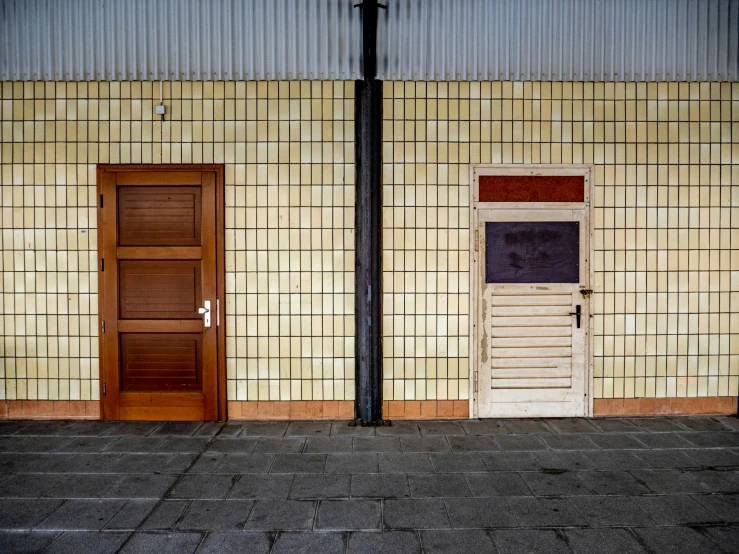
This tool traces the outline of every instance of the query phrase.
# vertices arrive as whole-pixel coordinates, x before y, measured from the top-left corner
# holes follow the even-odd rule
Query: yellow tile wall
[[[224,163],[226,191],[226,307],[228,400],[352,400],[354,396],[354,165],[353,82],[164,82],[162,90],[167,112],[164,122],[153,111],[159,100],[159,82],[5,82],[0,84],[0,228],[2,232],[0,348],[0,399],[98,400],[96,169],[98,163]]]
[[[385,82],[383,112],[383,172],[384,400],[468,399],[470,284],[469,234],[470,164],[511,163],[595,164],[594,221],[594,381],[596,398],[727,396],[739,392],[739,204],[739,83],[465,82]]]

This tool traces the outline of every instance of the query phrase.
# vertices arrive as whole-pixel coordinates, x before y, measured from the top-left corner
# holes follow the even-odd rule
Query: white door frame
[[[589,287],[594,288],[594,265],[593,261],[594,233],[593,201],[594,197],[594,165],[548,164],[476,164],[470,166],[470,275],[470,314],[471,320],[470,331],[469,366],[470,370],[469,387],[469,419],[478,418],[477,389],[479,385],[478,368],[479,359],[478,336],[479,328],[478,319],[479,275],[478,266],[481,254],[477,249],[478,239],[475,233],[479,229],[478,209],[521,209],[530,210],[581,209],[581,203],[489,202],[479,202],[479,175],[529,175],[552,176],[575,175],[584,177],[584,195],[588,213],[590,239],[589,244],[590,253],[589,274]],[[582,300],[589,303],[586,364],[587,417],[593,417],[593,304],[592,297]]]

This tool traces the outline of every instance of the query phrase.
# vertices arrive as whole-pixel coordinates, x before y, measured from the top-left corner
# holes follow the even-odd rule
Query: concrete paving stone
[[[633,476],[629,473],[624,471],[586,471],[577,473],[578,478],[583,481],[587,487],[597,494],[602,495],[636,495],[651,494],[652,492],[648,487],[641,483]]]
[[[116,436],[131,435],[137,438],[143,438],[161,425],[157,422],[133,421],[126,421],[124,422],[120,422],[116,425],[111,427],[105,436]]]
[[[593,425],[589,420],[580,418],[565,418],[561,419],[557,418],[545,418],[543,421],[550,427],[560,434],[600,433],[600,429]]]
[[[38,473],[51,471],[57,465],[71,457],[71,454],[44,454],[6,453],[2,453],[0,456],[0,473]]]
[[[650,524],[652,520],[648,514],[639,509],[630,498],[622,496],[583,496],[570,499],[579,512],[592,527],[610,527],[614,526],[625,527]]]
[[[466,434],[465,430],[461,427],[460,423],[455,421],[420,421],[418,424],[422,436],[430,435],[437,436],[445,436],[464,435]]]
[[[375,431],[377,436],[417,436],[421,434],[417,422],[407,421],[392,421],[390,425],[378,426]]]
[[[118,552],[129,536],[129,532],[99,532],[69,531],[60,536],[45,552],[55,554],[112,554]]]
[[[370,532],[354,532],[350,534],[348,542],[347,554],[374,554],[378,553],[387,554],[421,554],[421,547],[419,539],[416,533],[407,531],[391,531],[389,532],[376,533]]]
[[[489,534],[484,531],[471,529],[462,531],[454,530],[446,530],[422,531],[421,536],[424,554],[468,554],[472,552],[479,554],[496,554],[496,549]]]
[[[230,453],[249,454],[253,452],[259,440],[255,438],[215,438],[208,446],[206,452],[211,453]]]
[[[271,473],[323,473],[325,468],[327,456],[326,454],[277,454],[270,470]]]
[[[220,432],[218,434],[219,437],[223,437],[234,438],[239,437],[242,433],[244,429],[244,423],[240,422],[230,421],[222,425]]]
[[[477,452],[452,452],[450,453],[433,453],[429,455],[436,472],[443,473],[487,472],[486,466]]]
[[[219,474],[239,474],[268,473],[271,466],[275,458],[274,454],[261,453],[259,454],[227,454],[213,472]]]
[[[555,470],[557,473],[531,472],[521,472],[521,477],[532,492],[537,496],[566,496],[589,495],[593,493],[583,481],[578,478],[576,473],[563,470]]]
[[[353,437],[308,437],[303,451],[307,453],[325,453],[348,452],[352,452],[353,448]]]
[[[140,528],[147,530],[169,530],[173,528],[187,508],[191,505],[191,501],[177,500],[165,500],[156,506],[144,521]]]
[[[60,426],[55,434],[61,435],[80,436],[101,436],[110,432],[113,428],[117,426],[119,422],[107,421],[91,421],[76,421],[69,425],[66,424],[70,422],[59,421]],[[48,421],[43,423],[48,425]]]
[[[630,472],[636,479],[644,484],[657,494],[685,494],[707,492],[713,492],[702,482],[694,475],[681,470],[636,470]]]
[[[316,507],[316,503],[312,501],[300,501],[271,499],[269,500],[257,500],[246,523],[246,529],[254,529],[267,531],[288,530],[306,530],[312,528]]]
[[[688,454],[690,450],[667,449],[665,450],[646,450],[634,452],[636,456],[645,461],[648,469],[681,469],[698,467],[697,462]]]
[[[561,470],[578,471],[595,469],[595,464],[587,457],[585,453],[574,451],[559,451],[555,452],[549,451],[532,452],[532,455],[542,470]]]
[[[239,531],[243,529],[254,504],[252,500],[197,500],[192,503],[184,516],[177,525],[178,531]]]
[[[428,453],[382,453],[378,455],[380,473],[407,473],[430,472],[434,470]]]
[[[137,533],[133,535],[120,552],[123,554],[151,554],[157,552],[170,552],[180,554],[186,554],[194,552],[197,549],[203,538],[202,533]]]
[[[702,466],[709,467],[730,467],[734,468],[739,467],[739,456],[735,451],[727,449],[693,449],[686,454]]]
[[[719,523],[721,519],[710,511],[687,495],[670,495],[668,496],[648,496],[634,497],[632,500],[659,525],[675,525],[713,523]]]
[[[502,473],[478,474],[466,474],[465,477],[471,492],[474,497],[513,496],[524,496],[533,494],[521,478],[518,473],[500,472]]]
[[[123,506],[125,502],[121,500],[69,500],[36,526],[37,530],[101,530]]]
[[[157,452],[188,453],[199,453],[204,450],[208,442],[208,438],[198,437],[182,437],[176,436],[174,437],[168,437],[154,450]]]
[[[739,522],[739,495],[734,494],[728,495],[698,495],[692,496],[693,499],[712,512],[720,520],[724,522],[736,523]]]
[[[571,550],[568,546],[566,540],[562,534],[554,530],[497,530],[492,532],[492,538],[499,554],[571,554]]]
[[[718,546],[708,537],[699,533],[693,529],[686,527],[653,527],[651,528],[639,528],[633,530],[647,548],[656,553],[683,554],[710,553],[718,551]]]
[[[178,481],[169,493],[168,498],[210,499],[222,499],[226,497],[231,489],[238,479],[238,476],[224,475],[185,475]]]
[[[74,439],[70,437],[45,437],[36,436],[23,439],[16,445],[16,452],[35,452],[39,453],[56,452],[67,443]]]
[[[645,469],[650,467],[648,463],[634,453],[629,451],[588,451],[583,453],[593,464],[594,469],[601,470],[620,470]]]
[[[465,431],[468,436],[500,434],[506,434],[510,433],[509,429],[505,426],[504,420],[496,419],[478,419],[474,420],[464,420],[459,423]]]
[[[727,428],[734,431],[739,431],[739,418],[735,415],[730,415],[726,416],[718,416],[713,419],[719,422]]]
[[[273,542],[273,537],[271,533],[257,532],[213,532],[207,534],[197,551],[198,554],[226,554],[230,553],[249,554],[266,554],[271,550]]]
[[[499,451],[501,449],[491,436],[451,436],[447,439],[451,447],[452,451],[457,452]]]
[[[729,494],[739,492],[739,473],[732,471],[705,469],[702,468],[697,470],[688,470],[684,473],[695,478],[701,485],[703,489],[699,492]]]
[[[371,425],[357,425],[345,422],[333,422],[331,429],[331,436],[341,436],[364,437],[371,437],[375,436],[375,427]]]
[[[372,500],[324,500],[320,501],[318,508],[315,527],[317,530],[336,531],[367,530],[379,530],[381,526],[381,508],[380,501]]]
[[[648,448],[644,444],[635,438],[625,433],[607,433],[605,434],[590,434],[586,437],[603,450],[635,450]]]
[[[247,475],[243,475],[231,491],[230,498],[239,499],[251,498],[256,499],[287,499],[289,493],[294,479],[294,475],[264,475],[251,474]]]
[[[410,496],[410,490],[407,476],[398,474],[353,474],[351,478],[350,492],[352,497],[385,498],[402,498]]]
[[[444,436],[427,436],[425,437],[402,437],[400,440],[403,452],[447,452],[451,450],[449,444]]]
[[[647,554],[647,552],[634,536],[627,529],[571,529],[565,531],[568,542],[575,554],[590,554],[594,553],[605,554]]]
[[[505,426],[512,434],[536,434],[553,433],[554,431],[546,422],[540,419],[507,419],[503,421]]]
[[[64,453],[99,453],[105,450],[119,439],[116,437],[75,437],[57,449],[57,452]]]
[[[681,434],[681,437],[700,448],[734,448],[739,446],[739,433],[728,431],[720,432],[697,432]],[[63,451],[63,447],[58,451]]]
[[[4,532],[0,531],[0,552],[18,554],[33,554],[40,553],[46,550],[51,543],[59,536],[59,533],[51,532]]]
[[[331,422],[303,421],[294,421],[289,423],[285,435],[288,436],[299,436],[303,437],[320,436],[329,436],[331,431]]]
[[[0,422],[0,436],[4,436],[13,435],[29,427],[33,422],[29,420],[4,420]]]
[[[281,533],[277,536],[272,549],[271,554],[344,554],[346,547],[346,536],[342,533]]]
[[[213,473],[220,464],[222,463],[227,454],[207,451],[200,456],[199,456],[191,466],[187,469],[187,473],[194,474],[198,473],[209,474]],[[227,473],[238,473],[234,471],[224,472]]]
[[[3,499],[0,503],[0,529],[10,531],[30,530],[56,510],[62,505],[62,500],[18,499]]]
[[[189,470],[189,469],[201,454],[195,453],[175,453],[160,471],[167,473],[182,474]]]
[[[151,453],[147,454],[123,454],[112,463],[101,471],[107,473],[139,473],[160,471],[172,458],[173,454],[160,454]]]
[[[324,470],[327,474],[331,473],[335,474],[342,473],[350,474],[357,473],[377,473],[379,470],[379,463],[377,455],[373,453],[336,453],[327,455],[326,465]]]
[[[356,437],[353,442],[353,451],[358,452],[401,452],[401,445],[399,437]]]
[[[645,432],[659,433],[660,432],[676,432],[683,431],[685,428],[679,425],[674,418],[664,417],[644,417],[642,418],[628,418],[627,420],[640,428]]]
[[[449,517],[443,500],[439,499],[389,499],[383,501],[383,523],[385,528],[390,529],[441,529],[450,527]]]
[[[513,497],[508,497],[507,502],[523,527],[560,527],[583,526],[586,522],[576,509],[567,499],[557,498]]]
[[[498,435],[494,438],[503,451],[529,451],[546,450],[547,446],[538,436],[529,434],[513,434],[509,435]]]
[[[691,431],[699,432],[722,431],[726,431],[725,425],[720,421],[711,417],[692,416],[694,417],[679,418],[675,420],[679,425]]]
[[[202,422],[166,422],[161,424],[151,432],[151,435],[158,435],[175,436],[188,437],[194,435],[195,433],[203,424]]]
[[[119,476],[91,474],[16,474],[0,483],[0,498],[98,498],[119,481]]]
[[[445,503],[452,528],[467,529],[481,528],[485,529],[519,527],[517,520],[504,498],[445,498]]]
[[[205,422],[195,431],[194,436],[212,437],[220,434],[224,426],[224,422]]]
[[[305,438],[299,437],[290,437],[286,438],[280,437],[269,437],[265,438],[261,438],[254,450],[255,453],[297,453],[302,452],[305,442]]]
[[[542,435],[540,438],[547,446],[553,450],[574,450],[578,451],[595,450],[599,448],[590,439],[591,435],[577,434],[562,434],[558,435]]]
[[[720,551],[729,554],[739,554],[739,526],[727,526],[725,527],[710,527],[702,528],[701,532],[715,543]]]
[[[138,528],[141,524],[158,504],[158,500],[148,499],[143,500],[129,500],[121,509],[105,526],[105,530],[133,530]]]
[[[412,498],[441,497],[465,497],[472,496],[464,476],[460,474],[410,474],[408,476],[411,493]]]
[[[104,472],[117,462],[119,461],[122,455],[117,453],[104,453],[102,454],[76,454],[55,466],[54,472],[59,473],[97,473]]]
[[[528,452],[484,452],[479,454],[489,471],[529,471],[540,470],[541,467],[532,454]]]
[[[6,436],[4,437],[0,437],[0,452],[5,453],[14,453],[23,452],[20,449],[20,445],[25,441],[27,437],[23,436]]]
[[[693,444],[689,442],[684,438],[682,433],[667,432],[663,433],[642,433],[634,433],[633,436],[650,449],[671,449],[694,448]]]
[[[643,430],[626,419],[614,418],[596,418],[587,421],[600,431],[606,433],[611,433],[613,432],[618,433],[643,432]]]
[[[296,475],[289,496],[290,499],[310,499],[335,498],[348,497],[350,493],[350,475],[346,474],[312,475],[307,474],[302,475]]]
[[[251,421],[244,424],[243,436],[274,437],[280,437],[284,435],[287,428],[287,422],[259,421]]]
[[[165,437],[159,436],[155,437],[135,436],[127,436],[120,437],[106,449],[106,452],[135,453],[149,453],[153,451],[164,442]]]
[[[104,496],[108,498],[124,498],[128,499],[141,498],[162,498],[177,480],[179,476],[167,474],[130,474],[125,476],[107,491]]]

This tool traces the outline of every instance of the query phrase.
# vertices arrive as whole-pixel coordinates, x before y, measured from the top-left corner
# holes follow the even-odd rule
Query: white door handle
[[[211,316],[210,314],[211,302],[206,300],[204,303],[204,307],[198,309],[198,313],[204,316],[204,326],[207,328],[211,327]]]

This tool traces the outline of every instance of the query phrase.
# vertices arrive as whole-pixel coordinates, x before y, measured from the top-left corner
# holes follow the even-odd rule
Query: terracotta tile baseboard
[[[0,420],[5,419],[89,419],[96,420],[100,419],[100,401],[35,400],[0,400]]]
[[[354,420],[354,401],[228,401],[228,418],[233,420]]]
[[[410,419],[408,420],[431,419],[467,419],[469,416],[469,400],[408,400],[406,401],[383,401],[383,415],[384,419],[395,420]]]
[[[616,416],[678,415],[699,414],[737,414],[737,396],[727,396],[726,397],[670,398],[639,398],[617,399],[593,399],[593,412],[595,417]]]

